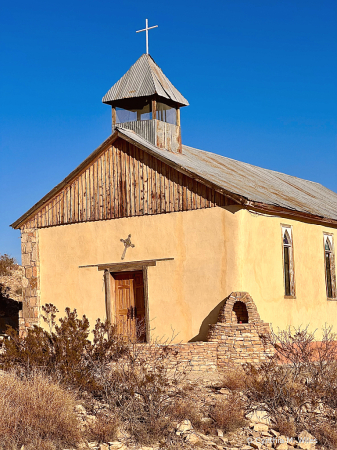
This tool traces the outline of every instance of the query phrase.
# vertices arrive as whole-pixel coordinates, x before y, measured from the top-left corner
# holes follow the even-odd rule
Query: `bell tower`
[[[181,154],[181,137],[180,108],[189,104],[179,91],[175,88],[149,54],[143,54],[120,80],[116,82],[103,98],[102,102],[112,106],[112,131],[117,126],[132,130],[159,148]]]

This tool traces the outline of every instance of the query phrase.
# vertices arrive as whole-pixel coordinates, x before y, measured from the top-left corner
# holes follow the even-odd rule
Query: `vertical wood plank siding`
[[[107,149],[79,176],[66,186],[31,218],[24,224],[23,228],[38,228],[73,223],[145,215],[201,209],[234,204],[232,200],[197,181],[179,172],[140,149],[122,140],[118,140]]]

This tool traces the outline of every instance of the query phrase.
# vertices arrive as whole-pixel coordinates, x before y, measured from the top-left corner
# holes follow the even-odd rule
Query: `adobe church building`
[[[87,316],[93,326],[97,317],[116,323],[120,332],[135,337],[137,323],[145,323],[145,330],[137,338],[143,342],[177,333],[176,342],[216,341],[217,337],[243,333],[249,326],[285,328],[289,325],[306,325],[319,330],[325,323],[337,326],[337,301],[335,259],[335,241],[337,234],[337,194],[319,184],[220,156],[217,149],[212,153],[182,145],[181,138],[180,109],[189,103],[166,77],[149,54],[143,54],[129,70],[103,97],[103,103],[112,106],[112,134],[68,176],[11,226],[21,230],[22,248],[22,263],[25,269],[23,327],[41,324],[41,306],[48,302],[56,305],[61,314],[67,306]]]

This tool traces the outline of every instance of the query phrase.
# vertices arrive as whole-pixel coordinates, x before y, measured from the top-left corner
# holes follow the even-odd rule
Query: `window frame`
[[[334,236],[332,233],[328,233],[324,232],[323,235],[323,247],[324,263],[324,267],[325,289],[328,302],[329,301],[337,301],[336,276],[335,253],[334,240]],[[326,242],[328,240],[331,248],[330,252],[330,256],[329,260],[330,264],[330,269],[331,285],[332,295],[330,298],[328,290],[328,285],[326,257],[327,250],[326,249]]]
[[[284,298],[289,298],[293,299],[296,298],[295,273],[294,256],[294,252],[293,231],[291,225],[281,224],[281,235],[282,241],[281,239],[282,250],[283,280]],[[290,291],[290,295],[287,294],[286,283],[286,273],[285,248],[289,248],[289,277]],[[286,245],[284,243],[284,237],[286,232],[287,232],[290,240],[290,244]]]

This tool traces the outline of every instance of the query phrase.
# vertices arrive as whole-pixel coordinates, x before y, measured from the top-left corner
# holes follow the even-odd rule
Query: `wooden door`
[[[133,272],[123,272],[114,274],[116,299],[116,313],[117,329],[120,334],[131,339],[132,341],[145,342],[146,338],[145,317],[144,287],[142,271],[137,271]]]

